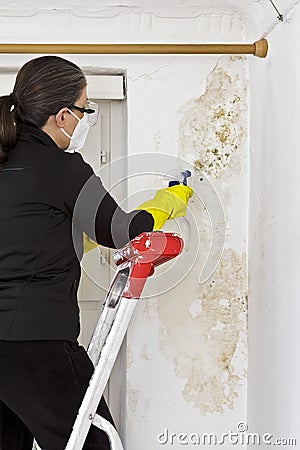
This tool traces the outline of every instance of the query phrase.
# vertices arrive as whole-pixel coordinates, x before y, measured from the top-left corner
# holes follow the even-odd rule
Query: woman
[[[94,242],[117,249],[142,232],[160,228],[167,219],[184,215],[192,190],[182,185],[159,190],[154,198],[128,213],[123,211],[103,186],[100,179],[78,151],[83,146],[89,127],[97,118],[97,110],[87,103],[86,79],[80,68],[65,59],[54,56],[44,56],[29,61],[19,70],[12,94],[0,98],[0,357],[0,449],[5,450],[31,450],[34,436],[42,450],[63,450],[67,442],[80,405],[93,372],[93,365],[84,348],[77,341],[80,330],[77,290],[81,274],[82,238],[84,231]],[[83,449],[109,449],[108,439],[104,433],[92,425]],[[114,423],[103,397],[97,409],[97,413]]]

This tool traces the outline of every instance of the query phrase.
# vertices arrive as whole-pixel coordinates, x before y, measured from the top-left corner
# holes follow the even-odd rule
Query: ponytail
[[[17,137],[17,128],[20,123],[25,123],[34,127],[41,129],[51,115],[56,114],[62,107],[69,107],[75,103],[80,97],[82,90],[86,85],[86,79],[84,74],[80,68],[72,62],[57,56],[51,55],[36,58],[25,63],[18,72],[13,90],[10,95],[0,97],[0,170],[3,166],[3,164],[8,158],[8,152],[16,145]]]
[[[2,168],[4,163],[7,159],[8,151],[14,147],[16,143],[16,128],[14,120],[14,113],[16,106],[16,98],[14,94],[4,96],[0,97],[0,168]]]

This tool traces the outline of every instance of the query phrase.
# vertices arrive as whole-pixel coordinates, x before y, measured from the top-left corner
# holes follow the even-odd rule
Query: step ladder
[[[122,248],[114,253],[114,259],[117,269],[106,296],[103,309],[88,346],[87,352],[95,368],[76,418],[70,437],[64,450],[82,450],[88,432],[92,424],[105,432],[109,439],[111,450],[124,450],[121,440],[115,428],[107,420],[95,413],[105,388],[115,361],[124,338],[136,305],[140,297],[147,278],[153,274],[156,267],[172,259],[181,253],[183,246],[183,240],[178,234],[171,232],[153,231],[155,232],[145,232],[136,237]]]

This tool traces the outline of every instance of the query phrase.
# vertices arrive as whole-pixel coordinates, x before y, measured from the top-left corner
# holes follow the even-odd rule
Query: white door
[[[112,260],[112,250],[99,246],[84,255],[81,262],[82,270],[82,275],[78,291],[81,323],[81,333],[78,340],[87,348],[91,336],[101,312],[107,290],[114,273],[114,264]],[[91,128],[82,154],[85,160],[91,164],[96,172],[106,166],[112,160],[120,158],[126,152],[125,139],[125,127],[124,102],[115,100],[99,100],[89,96],[92,101],[96,101],[99,105],[101,113],[97,126]],[[122,376],[124,364],[122,357],[123,353],[121,349],[104,394],[115,421],[117,428],[121,423]],[[112,180],[123,177],[124,173],[117,174],[111,172],[108,165],[107,170],[101,171],[100,176],[106,188],[110,188]],[[117,191],[114,190],[116,195],[113,194],[117,201]]]

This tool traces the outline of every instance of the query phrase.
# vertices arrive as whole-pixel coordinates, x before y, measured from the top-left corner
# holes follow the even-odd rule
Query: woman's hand
[[[188,186],[179,184],[167,188],[159,189],[155,194],[154,198],[143,203],[136,208],[138,210],[145,210],[150,213],[151,213],[154,219],[154,225],[153,230],[157,230],[161,228],[167,220],[169,220],[180,217],[185,216],[188,203],[193,194],[193,190]]]

